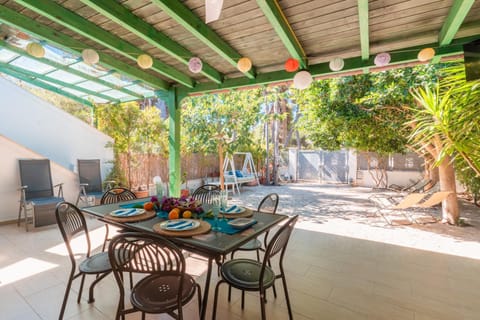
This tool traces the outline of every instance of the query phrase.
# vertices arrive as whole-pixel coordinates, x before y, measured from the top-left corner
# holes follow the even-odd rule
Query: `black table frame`
[[[283,220],[288,216],[277,214],[270,214],[258,212],[254,212],[253,217],[258,222],[247,230],[233,235],[229,235],[224,233],[209,231],[215,235],[208,239],[191,237],[187,238],[171,237],[167,238],[183,249],[208,258],[208,266],[202,302],[200,319],[204,320],[206,315],[206,309],[208,305],[208,298],[211,276],[213,261],[214,260],[220,265],[222,257],[241,247],[244,244],[269,230]],[[158,236],[162,236],[152,230],[154,224],[164,221],[165,219],[157,217],[148,220],[137,222],[127,222],[123,223],[110,220],[105,218],[105,215],[119,208],[121,204],[136,203],[143,200],[139,199],[118,203],[81,208],[82,211],[99,219],[104,222],[134,231],[144,232]]]

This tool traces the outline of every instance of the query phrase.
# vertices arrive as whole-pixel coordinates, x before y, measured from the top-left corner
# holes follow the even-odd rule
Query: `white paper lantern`
[[[206,12],[205,19],[205,23],[208,23],[219,19],[222,9],[223,4],[223,0],[205,0],[205,8]]]
[[[384,52],[382,53],[378,53],[375,57],[374,62],[376,66],[381,67],[385,66],[389,64],[391,60],[391,57],[389,53]]]
[[[30,42],[26,47],[26,49],[27,53],[34,57],[39,58],[43,58],[45,54],[45,50],[42,45],[38,44],[40,43]]]
[[[313,80],[312,76],[311,75],[308,71],[299,71],[294,77],[293,81],[294,87],[301,90],[305,89],[309,87]]]
[[[344,61],[342,58],[338,57],[333,59],[329,62],[329,68],[333,71],[339,71],[343,69],[344,65]]]
[[[93,65],[99,62],[99,56],[97,52],[95,50],[91,49],[84,49],[82,52],[82,58],[85,63],[91,65]]]
[[[188,63],[188,67],[191,72],[194,73],[198,73],[202,71],[203,65],[203,64],[200,58],[196,57],[192,57],[189,61]]]
[[[138,56],[137,60],[137,64],[143,69],[147,69],[151,68],[153,64],[153,60],[150,56],[146,54],[141,54],[143,55]]]

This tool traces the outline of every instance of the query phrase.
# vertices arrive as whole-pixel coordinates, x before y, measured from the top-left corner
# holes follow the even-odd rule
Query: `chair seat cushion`
[[[84,260],[79,266],[79,270],[84,273],[89,274],[94,274],[103,273],[111,270],[111,266],[107,252],[101,252],[90,257]]]
[[[26,200],[35,204],[33,205],[40,205],[55,204],[63,201],[65,200],[61,197],[48,197],[44,198],[33,198]]]
[[[246,259],[235,259],[225,262],[221,267],[221,273],[224,280],[237,289],[252,290],[259,290],[259,281],[262,264],[256,260]],[[270,267],[266,266],[263,282],[265,288],[272,286],[275,280],[275,275],[273,271]]]
[[[251,251],[259,249],[262,247],[262,243],[257,239],[253,239],[241,246],[238,250],[249,251]]]
[[[178,280],[178,275],[153,274],[144,278],[136,284],[132,290],[131,297],[131,302],[133,306],[142,311],[149,313],[163,313],[169,311],[177,310],[177,298],[179,281]],[[186,304],[193,296],[195,292],[195,280],[189,275],[185,274],[184,277],[182,292],[182,305]]]

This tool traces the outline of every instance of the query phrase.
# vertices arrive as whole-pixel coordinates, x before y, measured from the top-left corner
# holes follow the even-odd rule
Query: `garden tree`
[[[456,162],[462,170],[469,170],[461,175],[465,182],[475,187],[478,183],[478,178],[480,174],[480,153],[478,149],[478,141],[480,137],[480,125],[478,120],[480,115],[480,81],[465,82],[463,66],[458,63],[443,70],[440,82],[436,84],[413,90],[412,95],[416,100],[417,106],[409,108],[413,114],[412,120],[407,124],[415,130],[410,134],[410,138],[418,150],[430,154],[435,160],[435,164],[439,169],[440,187],[441,191],[456,191],[454,159],[458,158]],[[445,202],[442,208],[442,220],[451,224],[457,224],[460,216],[456,194],[452,194]]]
[[[298,127],[302,134],[315,146],[327,150],[338,150],[342,148],[353,148],[360,151],[377,153],[381,156],[374,171],[369,171],[378,186],[387,186],[386,173],[386,156],[391,153],[406,152],[409,129],[402,125],[407,121],[408,113],[402,106],[413,104],[413,99],[409,94],[410,89],[436,80],[436,67],[427,65],[408,68],[391,70],[370,74],[366,74],[316,81],[306,90],[301,91],[292,89],[292,96],[299,106],[302,116],[298,121]]]
[[[252,128],[258,123],[260,114],[259,113],[262,97],[260,88],[253,90],[233,91],[228,93],[212,94],[195,97],[189,97],[184,100],[182,112],[182,126],[184,141],[186,148],[189,152],[201,152],[205,154],[218,152],[219,157],[220,182],[222,190],[224,186],[223,164],[225,153],[231,153],[238,150],[244,150],[253,143],[251,132]]]
[[[114,143],[113,147],[115,160],[114,167],[114,171],[117,173],[121,172],[115,166],[118,166],[120,154],[125,153],[127,160],[127,181],[129,188],[131,188],[132,176],[131,165],[132,167],[132,154],[138,145],[136,143],[139,139],[138,129],[142,126],[140,121],[142,116],[139,106],[135,101],[122,104],[116,105],[105,105],[97,106],[96,111],[98,126],[97,128],[114,139]],[[122,176],[111,178],[122,181]]]

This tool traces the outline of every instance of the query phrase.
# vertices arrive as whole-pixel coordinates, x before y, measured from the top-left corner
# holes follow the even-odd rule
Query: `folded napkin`
[[[241,213],[243,210],[243,208],[236,205],[234,205],[228,208],[223,212],[231,214],[234,213]]]
[[[113,214],[116,216],[127,217],[133,215],[137,213],[137,209],[133,208],[131,209],[122,209],[114,211]]]

